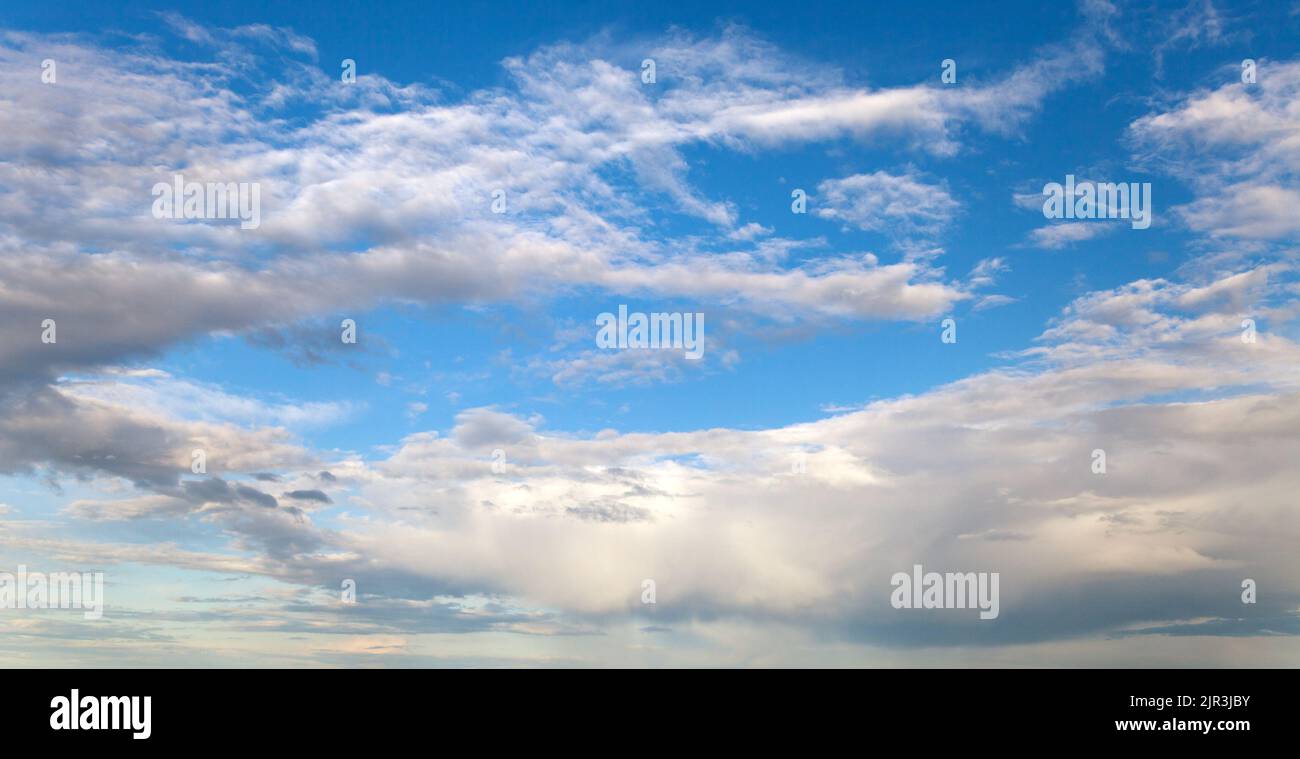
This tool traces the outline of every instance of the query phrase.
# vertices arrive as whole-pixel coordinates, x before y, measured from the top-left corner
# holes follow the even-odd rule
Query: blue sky
[[[0,563],[102,568],[111,578],[108,623],[70,625],[56,614],[13,620],[20,662],[48,662],[50,640],[73,641],[78,660],[284,664],[1087,664],[1147,661],[1247,664],[1296,662],[1293,475],[1277,465],[1296,406],[1296,227],[1300,6],[1274,3],[1113,4],[1097,1],[979,8],[964,4],[559,3],[520,8],[498,3],[203,4],[6,8],[0,22],[0,241],[6,371],[0,378]],[[917,563],[1003,572],[1003,616],[983,626],[888,608],[890,573]],[[261,227],[154,218],[150,187],[174,176],[260,185]],[[1044,218],[1043,185],[1066,179],[1151,184],[1153,224]],[[705,354],[598,348],[596,317],[619,309],[704,314]],[[1274,582],[1264,602],[1244,608],[1238,586],[1255,575]],[[363,603],[340,604],[341,580],[356,579]],[[656,579],[663,601],[638,601],[645,578]],[[57,344],[38,341],[43,318],[58,322]],[[341,319],[356,320],[357,344],[339,341]],[[1093,450],[1106,450],[1111,471],[1089,471]],[[208,472],[188,468],[195,447],[208,453]],[[340,81],[342,60],[356,61],[357,82]],[[1076,598],[1086,614],[1062,614],[1060,598]],[[792,213],[794,190],[807,193],[807,213]],[[956,321],[957,342],[942,341],[943,319]],[[941,81],[943,60],[956,61],[956,82]],[[791,477],[791,457],[807,456],[809,470]]]

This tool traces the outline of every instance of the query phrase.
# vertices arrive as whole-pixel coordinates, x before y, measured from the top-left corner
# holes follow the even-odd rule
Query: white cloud
[[[912,171],[897,176],[884,171],[822,181],[817,187],[816,214],[820,217],[844,222],[863,230],[885,233],[902,237],[912,235],[933,236],[950,223],[960,207],[943,185],[925,182]]]
[[[1300,196],[1300,115],[1293,105],[1300,96],[1300,62],[1260,59],[1257,83],[1247,84],[1239,81],[1187,95],[1164,111],[1155,112],[1134,121],[1128,132],[1142,159],[1188,181],[1196,193],[1195,201],[1173,209],[1192,230],[1216,237],[1290,242],[1296,235],[1295,202]]]
[[[1054,223],[1034,230],[1030,233],[1029,240],[1035,246],[1048,249],[1059,249],[1080,242],[1090,240],[1116,230],[1118,227],[1117,223],[1098,221],[1087,221],[1085,222],[1064,222]]]
[[[848,134],[893,140],[941,154],[957,149],[954,127],[966,121],[1001,131],[1018,123],[1054,88],[1097,71],[1099,53],[1088,30],[1062,48],[1048,48],[999,82],[954,92],[922,84],[879,90],[847,87],[839,70],[794,59],[737,26],[705,39],[670,33],[650,48],[664,63],[663,88],[644,88],[622,51],[600,42],[553,46],[505,62],[508,86],[451,102],[423,86],[401,86],[371,74],[342,89],[315,65],[311,40],[266,25],[207,30],[173,14],[166,19],[184,37],[213,50],[222,63],[174,60],[144,43],[126,52],[101,48],[90,39],[8,33],[0,44],[0,84],[10,98],[0,116],[0,180],[14,191],[0,195],[0,250],[10,264],[2,276],[13,294],[2,316],[19,322],[59,311],[70,323],[68,348],[31,354],[20,340],[0,346],[4,363],[38,373],[109,363],[150,353],[196,334],[282,326],[342,308],[366,308],[385,301],[476,303],[555,293],[582,286],[708,298],[751,307],[778,298],[786,314],[908,320],[930,317],[968,296],[961,282],[941,282],[940,272],[913,255],[905,265],[863,266],[839,253],[793,265],[771,257],[771,240],[708,265],[700,279],[691,271],[709,255],[688,242],[660,239],[645,222],[664,212],[706,218],[739,243],[768,235],[760,224],[738,225],[737,209],[692,187],[681,151],[688,146],[741,149]],[[263,207],[260,229],[154,220],[148,188],[182,170],[191,179],[260,182]],[[21,73],[51,54],[79,74],[51,88]],[[881,210],[933,227],[949,199],[944,193],[909,215],[898,204]],[[274,51],[279,73],[268,80],[258,69],[258,54]],[[156,312],[146,292],[177,292],[176,303]],[[490,213],[491,192],[506,190],[509,214]],[[861,205],[842,208],[854,223],[872,225]],[[628,187],[656,208],[629,203]],[[98,299],[68,298],[70,290],[98,293]],[[124,316],[116,304],[130,302],[137,313]],[[82,256],[82,245],[107,253]],[[306,113],[279,119],[292,106]]]
[[[542,421],[484,408],[465,411],[447,436],[424,432],[408,436],[386,460],[332,465],[366,513],[337,531],[251,504],[233,512],[220,501],[192,517],[176,503],[150,497],[74,505],[68,514],[83,518],[213,518],[254,554],[243,566],[284,581],[329,585],[339,576],[355,577],[373,593],[401,596],[412,587],[504,595],[527,607],[557,610],[574,620],[635,616],[643,577],[656,578],[662,618],[765,619],[878,643],[897,639],[888,604],[888,576],[913,564],[991,568],[1003,574],[1002,615],[1018,622],[993,634],[1001,642],[1055,639],[1123,629],[1150,620],[1221,616],[1239,606],[1233,593],[1219,597],[1188,596],[1194,588],[1243,576],[1262,578],[1282,596],[1300,591],[1287,536],[1297,520],[1290,498],[1297,486],[1295,424],[1300,418],[1300,345],[1266,332],[1252,345],[1238,339],[1242,310],[1282,318],[1291,271],[1274,265],[1192,285],[1146,280],[1077,299],[1018,364],[969,377],[922,394],[881,400],[814,422],[767,429],[571,435],[546,431]],[[955,645],[984,629],[958,624],[924,628],[937,645]],[[1109,472],[1098,477],[1090,467],[1096,447],[1108,452]],[[1144,609],[1157,585],[1182,600]],[[209,561],[163,552],[154,563]],[[1063,597],[1093,616],[1061,615]],[[507,453],[505,473],[490,466],[496,447]],[[789,462],[802,451],[806,473],[793,473]]]

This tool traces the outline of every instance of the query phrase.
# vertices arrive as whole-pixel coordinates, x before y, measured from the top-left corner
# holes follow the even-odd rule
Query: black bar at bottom
[[[32,739],[50,748],[114,744],[114,750],[149,751],[161,748],[338,750],[348,745],[395,748],[409,741],[448,751],[461,742],[513,743],[534,750],[624,735],[629,742],[682,747],[685,735],[703,743],[762,743],[775,738],[802,740],[830,749],[836,742],[907,740],[909,745],[1010,746],[1033,739],[1054,738],[1061,746],[1208,743],[1221,746],[1293,740],[1297,678],[1291,670],[957,670],[715,671],[175,670],[8,670],[0,697],[0,719],[7,736]]]

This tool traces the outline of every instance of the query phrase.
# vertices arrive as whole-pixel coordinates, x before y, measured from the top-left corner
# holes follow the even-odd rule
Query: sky
[[[303,667],[1300,666],[1300,276],[1300,3],[1085,3],[1072,4],[732,3],[320,3],[12,4],[0,11],[0,571],[104,573],[103,618],[68,609],[0,607],[0,660],[6,666]],[[918,565],[935,572],[998,574],[999,613],[987,620],[968,608],[898,608],[893,577]],[[1050,218],[1047,187],[1067,183],[1121,183],[1149,196],[1149,227],[1102,203],[1100,218]],[[702,346],[612,347],[600,340],[602,315],[621,311],[695,318]],[[256,192],[257,219],[159,207],[176,176]]]

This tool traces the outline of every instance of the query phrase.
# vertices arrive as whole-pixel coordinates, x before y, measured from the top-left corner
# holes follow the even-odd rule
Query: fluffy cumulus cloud
[[[1002,607],[1015,624],[914,630],[922,640],[1022,640],[1144,624],[1171,615],[1178,604],[1143,605],[1157,592],[1202,599],[1201,616],[1235,615],[1231,602],[1212,602],[1206,587],[1264,574],[1287,587],[1271,613],[1287,613],[1297,600],[1293,561],[1266,567],[1260,555],[1282,556],[1297,524],[1286,493],[1294,484],[1295,442],[1286,430],[1300,412],[1296,344],[1276,337],[1250,344],[1240,341],[1235,302],[1164,282],[1147,282],[1078,300],[1026,358],[1047,364],[1038,371],[1015,368],[974,376],[920,396],[879,402],[814,423],[754,431],[719,429],[684,433],[557,436],[508,414],[484,409],[464,413],[448,437],[414,435],[358,483],[359,493],[402,520],[359,530],[355,546],[405,573],[464,582],[596,617],[637,612],[642,577],[655,577],[660,593],[675,599],[660,618],[727,613],[749,618],[820,619],[848,634],[887,637],[910,621],[895,614],[870,578],[884,578],[920,557],[933,566],[984,567],[1014,579]],[[1111,610],[1091,620],[1060,614],[1067,599],[1087,599],[1091,613],[1103,593],[1119,593]],[[1198,391],[1217,382],[1237,388],[1221,397],[1152,404],[1153,397]],[[493,447],[511,452],[510,468],[496,475],[481,463]],[[1093,449],[1106,445],[1110,470],[1101,478],[1091,470]],[[1271,539],[1241,527],[1276,525]],[[1209,288],[1245,288],[1247,283],[1220,282]],[[790,471],[796,455],[805,461],[803,473]],[[928,493],[925,510],[917,510],[916,493]],[[1229,439],[1236,454],[1220,458]]]
[[[1240,652],[1206,639],[1268,637],[1251,662],[1294,662],[1300,630],[1299,490],[1300,350],[1294,330],[1300,291],[1292,253],[1300,160],[1300,62],[1262,61],[1259,85],[1227,84],[1178,93],[1128,126],[1132,159],[1183,183],[1191,196],[1174,211],[1206,258],[1167,277],[1139,277],[1076,294],[1029,339],[999,347],[994,365],[802,421],[655,430],[565,428],[518,403],[467,404],[436,425],[441,400],[403,400],[397,413],[407,430],[364,450],[318,432],[366,417],[367,402],[297,386],[307,401],[239,386],[185,376],[195,343],[293,350],[299,371],[333,371],[339,316],[388,309],[544,308],[576,294],[710,304],[709,356],[698,363],[670,353],[603,352],[567,336],[512,369],[561,389],[689,383],[746,365],[737,349],[763,323],[791,331],[913,327],[961,308],[1014,307],[1025,293],[996,291],[1010,266],[992,253],[947,269],[937,245],[974,202],[932,168],[965,156],[973,139],[1017,140],[1055,93],[1102,75],[1108,49],[1122,49],[1108,3],[1084,3],[1077,31],[959,89],[931,82],[869,88],[733,25],[706,36],[673,31],[630,53],[608,38],[546,46],[504,60],[502,84],[457,96],[368,74],[345,88],[321,72],[313,40],[276,27],[210,28],[171,14],[165,23],[202,55],[177,60],[143,38],[123,50],[89,37],[0,32],[0,474],[21,491],[0,498],[0,559],[111,569],[124,588],[153,571],[204,578],[194,593],[142,590],[98,627],[71,615],[0,618],[1,648],[18,661],[41,662],[43,639],[79,663],[180,662],[201,649],[212,663],[949,663],[978,649],[983,663],[1116,663],[1174,654],[1150,641],[1182,638],[1199,663],[1240,663]],[[885,238],[881,251],[794,237],[694,176],[693,150],[743,157],[822,141],[903,152],[901,162],[829,173],[809,185],[809,221]],[[998,619],[891,608],[889,576],[920,563],[933,570],[1001,573]],[[260,227],[154,219],[150,187],[179,173],[192,180],[260,183]],[[1062,250],[1125,227],[1062,222],[1030,233],[1035,246]],[[45,57],[60,61],[57,88],[30,75]],[[654,57],[662,87],[643,87],[636,63]],[[1247,576],[1269,591],[1250,607],[1237,598]],[[267,49],[283,67],[270,81],[254,76]],[[1224,239],[1271,246],[1220,252]],[[57,323],[57,341],[42,340],[44,319]]]
[[[1294,241],[1300,231],[1295,208],[1300,196],[1300,117],[1295,103],[1300,95],[1300,61],[1258,60],[1255,82],[1235,81],[1185,95],[1166,109],[1137,119],[1130,127],[1130,139],[1137,145],[1144,159],[1185,177],[1195,187],[1195,199],[1175,209],[1185,223],[1195,231],[1221,238],[1252,240]]]
[[[817,192],[823,197],[816,213],[824,218],[842,221],[865,230],[931,234],[937,233],[950,221],[960,206],[942,186],[929,184],[918,178],[906,174],[894,175],[882,171],[869,174],[862,174],[821,182]]]

